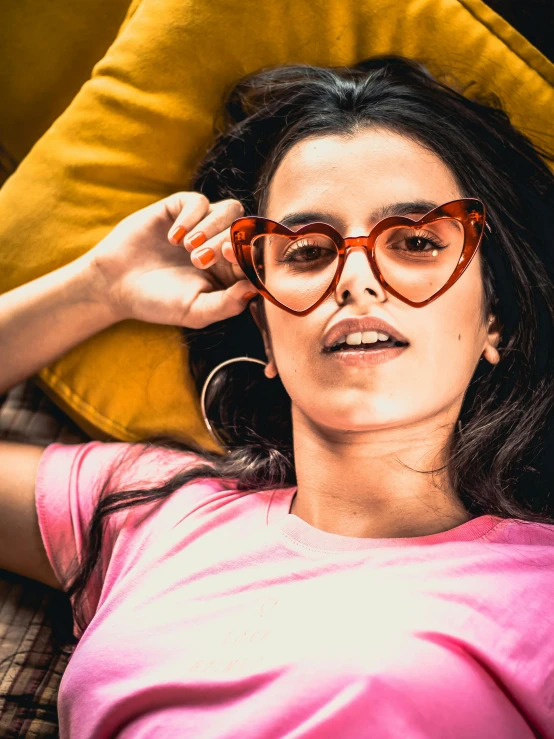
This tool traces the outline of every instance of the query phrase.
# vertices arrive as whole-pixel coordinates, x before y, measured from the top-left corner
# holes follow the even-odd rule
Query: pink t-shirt
[[[554,528],[484,515],[441,534],[403,539],[354,538],[323,532],[289,512],[295,488],[244,494],[227,482],[206,479],[184,486],[164,501],[115,514],[106,537],[101,576],[88,587],[89,623],[63,676],[59,697],[61,739],[140,739],[190,737],[197,739],[447,739],[554,739]],[[37,505],[41,531],[52,566],[61,578],[81,551],[83,533],[109,466],[123,451],[136,451],[125,443],[90,443],[75,445],[50,444],[41,459],[37,483]],[[155,484],[164,475],[199,460],[191,454],[153,450],[134,463],[121,479],[128,488],[138,481]]]

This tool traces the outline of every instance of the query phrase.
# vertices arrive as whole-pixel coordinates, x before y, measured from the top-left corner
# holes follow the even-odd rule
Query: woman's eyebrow
[[[375,223],[388,217],[392,216],[423,215],[437,207],[439,204],[432,201],[422,200],[413,201],[399,202],[379,207],[372,212],[369,216],[369,221]],[[283,225],[289,228],[293,228],[316,222],[322,222],[330,224],[339,229],[344,226],[343,221],[330,213],[312,211],[302,211],[288,214],[278,221]]]
[[[339,225],[336,218],[330,214],[312,211],[303,211],[289,214],[283,217],[279,222],[283,225],[289,228],[293,228],[311,223],[322,222],[335,226]]]
[[[425,200],[417,200],[419,201],[400,202],[383,206],[373,211],[370,217],[372,222],[377,222],[391,216],[406,216],[411,214],[418,215],[423,215],[439,206],[439,203]]]

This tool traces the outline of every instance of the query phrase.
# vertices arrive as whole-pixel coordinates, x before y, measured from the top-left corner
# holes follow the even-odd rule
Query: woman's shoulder
[[[485,540],[495,554],[497,563],[509,564],[508,570],[515,579],[516,571],[523,576],[523,580],[529,584],[535,577],[546,578],[551,598],[554,582],[552,575],[554,568],[554,524],[534,522],[516,518],[509,518],[501,521],[490,533]],[[535,574],[531,577],[533,570]]]
[[[136,485],[153,483],[174,473],[197,466],[212,466],[207,459],[199,453],[148,442],[93,441],[70,445],[59,443],[50,444],[44,452],[53,460],[66,460],[81,477],[96,477],[98,482],[105,482],[108,478],[115,484]]]
[[[554,547],[554,524],[529,521],[518,518],[502,519],[494,529],[489,538],[508,544],[521,545]]]
[[[38,479],[40,488],[45,490],[49,501],[56,493],[70,505],[72,500],[84,517],[88,519],[100,497],[135,490],[155,489],[167,483],[180,473],[184,473],[182,485],[186,483],[186,473],[196,467],[208,470],[200,477],[209,485],[211,463],[199,453],[172,448],[148,442],[104,442],[95,440],[78,444],[53,443],[46,447],[41,462]]]
[[[109,526],[114,532],[148,519],[154,523],[167,507],[172,508],[182,502],[199,507],[214,494],[232,487],[233,482],[209,476],[213,463],[199,453],[148,442],[91,441],[75,445],[51,444],[45,451],[43,474],[48,490],[66,490],[62,496],[66,508],[77,511],[84,524],[91,520],[95,507],[100,504],[110,510]]]
[[[113,473],[117,470],[122,482],[129,483],[153,483],[170,475],[196,467],[205,466],[212,466],[202,454],[159,444],[144,442],[98,442],[102,445],[97,453],[110,463]]]

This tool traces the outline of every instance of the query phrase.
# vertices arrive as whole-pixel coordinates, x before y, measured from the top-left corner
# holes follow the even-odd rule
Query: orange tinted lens
[[[299,311],[306,310],[315,304],[332,282],[337,267],[338,253],[335,243],[328,237],[319,233],[305,234],[297,237],[272,234],[264,234],[254,237],[251,243],[253,265],[257,275],[268,292],[286,307]]]
[[[375,256],[378,267],[386,282],[401,295],[415,302],[422,302],[431,297],[443,287],[456,269],[464,247],[464,228],[458,220],[443,218],[421,226],[410,227],[405,225],[394,226],[382,232],[375,241]]]

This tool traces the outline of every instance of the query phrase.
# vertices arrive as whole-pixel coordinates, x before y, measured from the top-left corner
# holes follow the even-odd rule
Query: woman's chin
[[[313,409],[311,415],[315,423],[332,433],[357,434],[376,432],[385,430],[402,429],[411,426],[415,419],[383,413],[373,412],[365,407],[362,412],[359,408],[346,408],[337,411],[331,415],[327,411],[327,415],[314,420]]]

